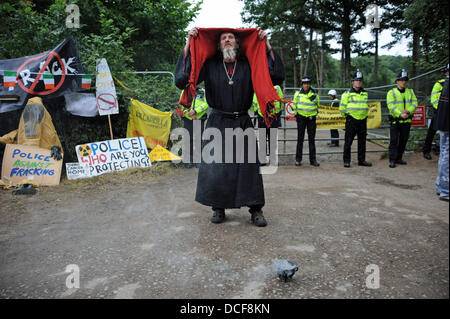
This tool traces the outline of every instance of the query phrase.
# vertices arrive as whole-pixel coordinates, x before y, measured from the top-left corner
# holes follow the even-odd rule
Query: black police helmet
[[[363,75],[362,73],[358,68],[353,75],[352,80],[352,81],[357,80],[363,80]]]

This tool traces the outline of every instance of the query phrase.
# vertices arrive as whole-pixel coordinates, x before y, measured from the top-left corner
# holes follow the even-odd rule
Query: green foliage
[[[123,88],[115,81],[119,104],[119,114],[111,116],[114,139],[125,137],[128,118],[128,110],[130,98],[134,98],[155,108],[164,111],[175,111],[181,92],[176,88],[170,75],[149,75],[135,74],[131,72],[151,70],[173,71],[179,53],[185,43],[186,29],[200,9],[201,1],[194,5],[187,0],[91,0],[20,0],[0,2],[0,59],[10,59],[39,53],[52,49],[66,37],[71,36],[75,38],[82,63],[86,73],[95,74],[97,59],[105,58],[113,75],[133,91],[129,91]],[[64,110],[65,101],[63,97],[44,99],[44,103],[51,115],[65,151],[65,162],[76,161],[75,145],[90,142],[110,139],[108,117],[85,118],[72,115]],[[16,129],[21,112],[11,112],[0,115],[0,134]],[[68,4],[78,4],[80,14],[80,28],[66,28],[66,19],[69,13],[65,11]],[[173,116],[172,128],[181,125],[181,120]],[[90,92],[96,92],[93,87]]]

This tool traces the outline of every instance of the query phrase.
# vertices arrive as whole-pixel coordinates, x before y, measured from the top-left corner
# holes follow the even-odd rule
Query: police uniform
[[[293,102],[297,125],[297,134],[296,161],[296,166],[301,165],[304,139],[306,129],[308,134],[309,154],[310,164],[314,166],[320,166],[316,159],[315,137],[316,131],[316,118],[318,113],[319,101],[320,103],[319,96],[311,87],[306,93],[303,88],[299,91],[295,92]],[[302,83],[310,83],[311,79],[306,76],[302,78]]]
[[[406,162],[402,158],[408,140],[413,114],[417,106],[417,99],[413,90],[409,88],[400,89],[399,86],[388,91],[386,99],[389,111],[390,127],[389,161],[390,161],[389,167],[394,168],[397,164],[406,165]],[[398,75],[396,80],[408,80],[408,73],[403,69]],[[408,116],[405,120],[400,115],[406,111]]]
[[[208,105],[206,101],[205,89],[201,88],[197,88],[197,91],[192,103],[191,109],[196,112],[196,121],[188,114],[189,110],[185,110],[183,120],[184,124],[184,128],[189,132],[190,146],[189,162],[187,167],[192,167],[195,159],[201,159],[201,149],[197,149],[196,145],[201,145],[201,141],[204,130],[204,126],[207,116]],[[200,123],[200,136],[193,136],[198,132],[194,132],[194,123]],[[200,156],[194,156],[194,152],[200,152]]]
[[[356,135],[358,139],[358,166],[371,166],[373,165],[365,160],[367,127],[368,105],[368,93],[361,87],[358,91],[353,88],[343,93],[339,108],[341,115],[346,116],[344,150],[343,155],[344,167],[350,167],[351,157],[351,146]],[[363,75],[358,69],[353,76],[352,81],[363,80]]]
[[[254,94],[253,99],[253,104],[252,102],[254,113],[256,114],[258,123],[258,128],[266,128],[266,155],[269,156],[270,154],[270,129],[268,129],[260,109],[258,100],[257,99],[256,94]],[[281,126],[281,112],[283,108],[283,104],[277,100],[274,104],[274,108],[271,111],[274,117],[270,127],[275,129]],[[276,89],[278,95],[282,100],[284,97],[281,87],[277,85],[273,87]],[[277,141],[277,134],[274,135]]]

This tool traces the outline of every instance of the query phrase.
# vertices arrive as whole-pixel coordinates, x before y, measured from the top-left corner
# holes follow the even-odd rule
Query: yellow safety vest
[[[357,93],[353,88],[345,92],[341,97],[341,102],[339,108],[341,115],[345,116],[346,113],[351,116],[355,119],[360,120],[367,118],[368,114],[368,94],[363,88]]]
[[[255,113],[257,112],[262,118],[263,116],[261,110],[259,106],[259,103],[257,99],[256,94],[254,94],[253,99],[252,106],[253,104],[253,109]],[[272,112],[270,113],[277,114],[281,112],[283,108],[283,104],[281,102],[277,101],[274,102],[274,108],[270,111]],[[284,96],[282,90],[280,86],[277,85],[273,87],[276,89],[278,96],[282,99],[284,99]]]
[[[196,94],[194,98],[190,109],[186,109],[183,116],[191,120],[193,119],[188,115],[188,110],[193,109],[196,113],[196,115],[197,119],[201,119],[206,112],[209,106],[208,105],[206,101],[206,96],[205,91],[202,87],[203,94],[203,98],[199,96],[201,95]],[[181,97],[183,93],[183,91],[180,96]]]
[[[400,92],[398,88],[394,88],[389,90],[386,98],[387,104],[390,114],[394,119],[393,124],[400,123],[404,123],[411,122],[412,113],[415,111],[418,102],[413,90],[408,88],[407,87],[403,93]],[[411,114],[409,119],[401,119],[400,116],[403,110],[407,110]]]
[[[307,117],[315,116],[318,114],[319,102],[320,102],[319,95],[312,89],[309,90],[308,93],[304,93],[303,89],[299,90],[301,91],[296,91],[294,95],[293,102],[293,108],[295,112],[295,115],[301,115]]]

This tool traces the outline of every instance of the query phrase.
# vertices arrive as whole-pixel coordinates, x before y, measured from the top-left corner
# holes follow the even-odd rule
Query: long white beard
[[[222,49],[222,51],[224,59],[228,59],[232,60],[235,59],[236,55],[236,51],[235,47],[231,47],[233,48],[226,48]]]

